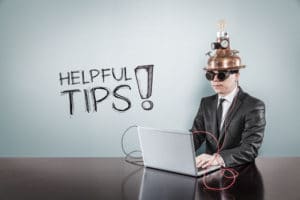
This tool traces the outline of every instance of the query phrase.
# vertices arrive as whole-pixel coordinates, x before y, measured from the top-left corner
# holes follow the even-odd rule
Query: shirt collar
[[[232,90],[234,91],[231,91],[228,95],[224,96],[222,96],[218,95],[218,100],[219,102],[221,98],[222,98],[231,103],[232,103],[232,102],[234,98],[238,92],[238,87],[236,87]]]

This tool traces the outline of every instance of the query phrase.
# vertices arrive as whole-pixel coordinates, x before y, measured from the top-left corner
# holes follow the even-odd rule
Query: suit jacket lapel
[[[217,135],[218,128],[217,125],[216,115],[218,100],[218,95],[215,95],[215,97],[210,105],[209,111],[210,110],[212,112],[211,115],[211,119],[210,119],[212,123],[212,130],[211,130],[213,135],[217,138],[218,138]]]

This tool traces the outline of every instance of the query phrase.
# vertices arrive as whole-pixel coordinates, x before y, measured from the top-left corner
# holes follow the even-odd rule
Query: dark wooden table
[[[256,159],[256,163],[243,166],[235,169],[240,173],[237,180],[233,186],[229,189],[224,191],[215,191],[207,190],[203,184],[203,178],[197,178],[151,169],[146,169],[125,162],[123,158],[0,158],[0,200],[52,199],[50,200],[59,199],[95,199],[99,200],[104,199],[126,199],[130,200],[139,199],[170,199],[174,200],[179,199],[249,199],[253,200],[268,199],[273,200],[277,199],[300,200],[300,175],[299,171],[300,161],[299,157],[272,158],[260,157]],[[216,184],[216,180],[219,180],[218,184],[225,185],[229,182],[220,176],[220,172],[209,175],[206,182],[213,185]]]

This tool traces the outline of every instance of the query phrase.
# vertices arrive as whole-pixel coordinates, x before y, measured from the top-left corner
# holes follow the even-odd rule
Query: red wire
[[[221,191],[226,190],[232,187],[236,181],[236,177],[237,178],[239,174],[235,169],[227,167],[228,168],[222,168],[221,171],[222,176],[227,179],[232,179],[232,182],[226,186],[222,187],[213,187],[208,185],[206,180],[207,176],[207,175],[205,172],[203,179],[203,183],[206,189],[212,190],[215,191]],[[220,155],[219,154],[221,149],[223,148],[224,142],[223,143],[220,149],[220,145],[216,137],[211,133],[207,131],[198,130],[191,132],[194,134],[207,134],[211,136],[213,138],[217,145],[217,150],[216,154]],[[226,120],[224,122],[224,129],[225,127],[224,136],[224,141],[225,141],[227,133],[228,124]],[[236,103],[236,99],[238,98],[234,98],[233,104],[227,114],[228,117],[230,113],[231,113]],[[228,176],[224,173],[228,172],[232,174],[232,176]],[[213,160],[216,159],[216,155]],[[221,164],[219,163],[218,163],[219,165]]]
[[[207,175],[205,172],[203,179],[203,183],[206,188],[210,190],[219,191],[226,190],[233,186],[236,181],[237,176],[238,178],[239,173],[235,170],[232,168],[222,168],[221,170],[222,176],[226,178],[227,179],[232,179],[232,182],[226,186],[222,187],[213,187],[208,185],[207,182],[206,177],[207,179]],[[211,136],[215,141],[217,145],[217,152],[215,153],[219,154],[220,150],[219,143],[217,139],[212,133],[205,131],[194,131],[191,133],[196,134],[207,134]],[[232,176],[226,176],[225,173],[228,172],[232,174]],[[216,160],[216,157],[214,157],[213,162],[215,158]],[[218,163],[219,165],[221,164],[219,163]]]

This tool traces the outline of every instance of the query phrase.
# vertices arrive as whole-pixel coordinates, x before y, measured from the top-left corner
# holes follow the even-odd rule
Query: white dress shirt
[[[220,129],[220,131],[223,126],[224,121],[226,117],[226,115],[232,103],[234,98],[238,92],[238,87],[235,87],[232,92],[225,96],[218,95],[218,107],[220,103],[220,99],[222,98],[226,100],[222,102],[224,103],[222,104],[223,108],[222,116],[221,121],[221,126],[219,127]]]

